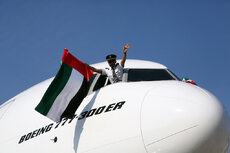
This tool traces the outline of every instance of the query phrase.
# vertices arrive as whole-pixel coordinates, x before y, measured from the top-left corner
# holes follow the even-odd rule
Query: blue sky
[[[230,75],[230,0],[224,0],[126,0],[70,0],[66,1],[62,0],[38,0],[0,0],[0,48],[1,52],[0,99],[0,104],[32,86],[51,77],[55,76],[58,70],[64,47],[68,48],[72,54],[81,60],[90,64],[104,61],[107,54],[116,53],[120,59],[122,54],[122,46],[127,43],[131,43],[131,47],[128,52],[128,58],[154,61],[165,65],[180,77],[188,77],[195,81],[198,85],[214,94],[224,105],[230,113],[229,95],[230,91],[230,85],[229,81]]]

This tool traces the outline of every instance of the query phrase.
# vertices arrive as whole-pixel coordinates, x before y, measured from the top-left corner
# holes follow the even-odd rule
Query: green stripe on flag
[[[55,100],[60,93],[62,91],[69,79],[72,71],[72,67],[71,67],[64,63],[62,63],[60,68],[57,74],[52,82],[48,88],[39,104],[35,109],[36,110],[42,114],[46,116],[47,115]]]

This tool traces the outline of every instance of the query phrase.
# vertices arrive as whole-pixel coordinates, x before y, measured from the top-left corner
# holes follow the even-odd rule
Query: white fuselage
[[[27,90],[8,101],[0,107],[0,153],[39,153],[43,152],[62,153],[157,153],[227,153],[230,139],[229,130],[229,119],[227,114],[221,103],[210,93],[202,88],[176,80],[156,81],[121,82],[106,86],[90,93],[84,100],[76,112],[76,116],[72,119],[63,120],[59,123],[55,123],[34,110],[52,80],[51,78]]]

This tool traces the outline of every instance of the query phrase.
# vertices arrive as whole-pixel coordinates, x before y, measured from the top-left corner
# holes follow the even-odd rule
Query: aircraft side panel
[[[120,83],[108,86],[97,91],[86,97],[76,113],[75,118],[66,120],[63,120],[59,125],[38,113],[34,109],[39,102],[49,84],[49,80],[33,87],[19,95],[15,97],[14,101],[9,108],[0,121],[0,130],[1,134],[0,141],[0,150],[6,153],[24,153],[29,152],[38,153],[43,152],[68,153],[72,153],[76,152],[81,153],[87,152],[90,153],[115,152],[126,153],[130,152],[135,153],[146,153],[145,147],[143,141],[140,126],[140,107],[147,88],[142,85],[130,87],[134,90],[131,90],[127,83]],[[139,91],[137,96],[137,93],[132,91]]]
[[[81,112],[77,111],[77,114],[81,114],[83,112],[93,110],[96,108],[96,111],[105,106],[105,108],[103,112],[97,115],[93,115],[84,119],[77,121],[75,133],[75,147],[77,152],[82,153],[86,152],[91,153],[96,153],[107,152],[114,153],[121,152],[128,153],[126,152],[139,153],[146,153],[144,146],[140,126],[140,111],[141,103],[145,94],[146,87],[142,86],[132,86],[134,90],[130,90],[130,86],[127,86],[126,83],[119,83],[117,84],[111,85],[98,91],[87,97],[84,101],[84,103],[79,110],[83,110]],[[132,91],[138,91],[138,97],[137,93]]]
[[[203,153],[209,151],[212,145],[215,153],[223,153],[222,149],[227,149],[229,142],[228,120],[226,113],[218,100],[213,96],[207,92],[196,86],[190,85],[177,81],[161,81],[152,83],[148,82],[134,83],[125,83],[121,82],[102,88],[86,97],[76,112],[76,116],[72,119],[63,120],[59,123],[55,123],[37,112],[34,109],[41,99],[51,80],[47,80],[25,91],[12,99],[13,101],[0,108],[0,152],[9,153],[32,153],[48,153],[52,152],[59,153],[109,153],[152,153],[156,152],[163,153],[182,153],[186,152],[191,153]]]
[[[143,133],[144,142],[149,153],[155,153],[157,149],[162,153],[183,153],[187,152],[194,153],[225,153],[228,146],[229,140],[228,130],[229,126],[227,124],[228,122],[227,115],[219,101],[210,93],[199,87],[181,82],[177,83],[173,82],[165,84],[162,83],[157,89],[151,89],[146,96],[142,105],[141,122]],[[160,117],[153,117],[158,116]]]

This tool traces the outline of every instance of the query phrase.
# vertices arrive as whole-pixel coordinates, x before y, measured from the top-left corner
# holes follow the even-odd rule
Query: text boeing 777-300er
[[[89,92],[77,110],[73,119],[63,119],[60,123],[56,123],[35,111],[35,108],[52,80],[52,78],[40,83],[21,93],[0,106],[0,152],[3,153],[227,153],[230,141],[229,122],[228,116],[220,101],[208,91],[198,86],[186,83],[181,81],[166,67],[158,63],[148,61],[136,60],[127,60],[122,82],[109,85],[108,79],[104,76],[96,74],[91,78]],[[103,68],[108,66],[106,62],[93,65],[98,68]]]

